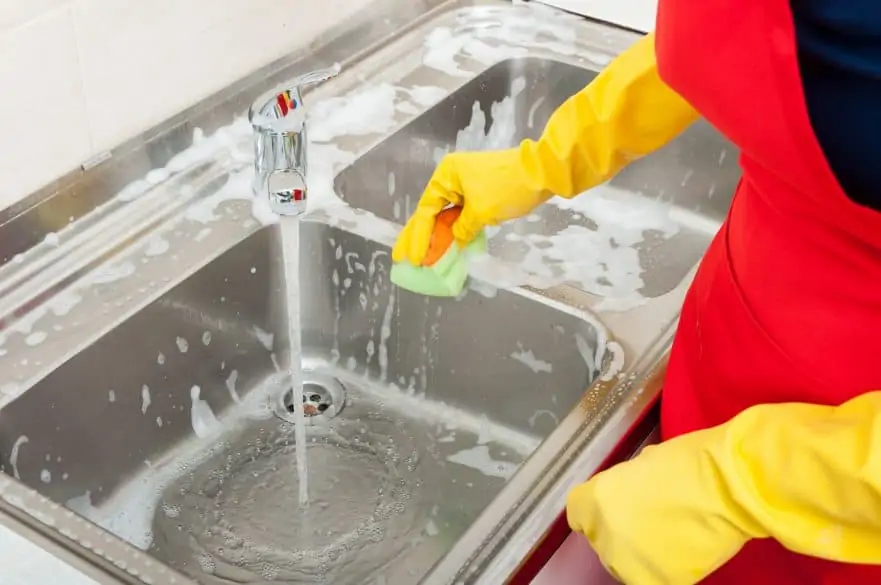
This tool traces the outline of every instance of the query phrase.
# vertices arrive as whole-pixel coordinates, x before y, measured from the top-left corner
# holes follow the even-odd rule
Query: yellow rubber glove
[[[694,585],[734,556],[750,538],[773,538],[794,552],[841,562],[881,565],[881,392],[871,392],[838,407],[797,404],[762,405],[747,410],[724,425],[686,435],[644,450],[637,458],[599,474],[570,493],[567,504],[567,516],[572,529],[585,535],[606,567],[625,585]]]
[[[554,195],[570,198],[609,179],[630,161],[654,151],[672,140],[697,118],[697,112],[660,80],[656,66],[653,35],[648,35],[620,55],[584,89],[561,105],[552,115],[539,141],[524,140],[518,148],[499,151],[451,153],[444,157],[433,174],[412,216],[399,237],[393,251],[393,259],[420,265],[428,248],[436,214],[449,205],[463,206],[462,213],[452,230],[460,245],[467,244],[485,227],[523,216]]]

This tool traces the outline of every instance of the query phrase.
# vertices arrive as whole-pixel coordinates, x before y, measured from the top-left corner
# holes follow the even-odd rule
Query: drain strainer
[[[322,418],[329,418],[337,415],[343,408],[345,401],[345,389],[337,378],[317,371],[304,370],[300,396],[303,406],[304,414],[307,419]],[[294,390],[292,389],[284,393],[282,398],[284,413],[289,414],[294,412]]]

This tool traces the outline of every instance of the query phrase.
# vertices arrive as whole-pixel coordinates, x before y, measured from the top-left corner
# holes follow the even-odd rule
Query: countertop
[[[51,585],[55,583],[69,585],[94,585],[95,581],[5,526],[0,525],[0,564],[3,568],[3,584],[8,585]],[[567,540],[533,582],[533,585],[580,585],[588,581],[593,585],[611,585],[616,582],[604,572],[583,537],[573,534]],[[657,0],[542,0],[546,4],[646,33],[654,27]]]

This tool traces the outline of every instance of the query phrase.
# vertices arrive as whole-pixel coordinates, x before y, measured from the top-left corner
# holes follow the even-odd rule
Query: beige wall
[[[365,6],[370,0],[0,0],[0,208],[5,207],[90,159],[193,104],[261,66],[309,42],[326,29]]]

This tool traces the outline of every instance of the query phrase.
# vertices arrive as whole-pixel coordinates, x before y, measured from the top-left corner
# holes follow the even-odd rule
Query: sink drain
[[[335,416],[341,411],[345,401],[345,389],[339,380],[334,377],[319,372],[306,370],[303,374],[303,381],[299,395],[299,399],[303,404],[304,415],[309,419],[313,419],[317,417],[328,418]],[[283,394],[282,399],[284,412],[289,414],[294,412],[294,404],[295,394],[293,388]]]

